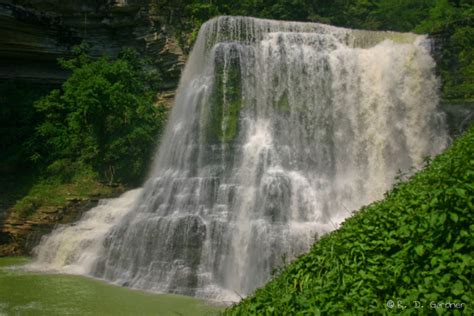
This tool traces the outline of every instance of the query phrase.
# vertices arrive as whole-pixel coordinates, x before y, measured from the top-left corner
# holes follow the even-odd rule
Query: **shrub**
[[[146,71],[146,66],[135,51],[126,48],[115,60],[105,57],[94,59],[85,53],[85,46],[76,49],[76,56],[68,60],[60,60],[60,64],[73,73],[59,90],[55,90],[35,103],[35,107],[42,115],[42,120],[37,130],[38,147],[36,157],[41,157],[56,174],[71,173],[70,165],[89,165],[102,178],[110,182],[117,181],[132,183],[139,181],[144,172],[152,150],[154,150],[158,133],[164,124],[166,113],[165,106],[154,106],[153,101],[159,79],[157,74]]]

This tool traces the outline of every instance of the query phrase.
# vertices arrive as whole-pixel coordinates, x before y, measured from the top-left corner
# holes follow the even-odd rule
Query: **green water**
[[[101,281],[79,276],[25,272],[20,269],[11,268],[28,262],[27,258],[0,258],[0,315],[118,315],[216,315],[220,309],[189,297],[173,295],[161,295],[148,293],[110,285]]]

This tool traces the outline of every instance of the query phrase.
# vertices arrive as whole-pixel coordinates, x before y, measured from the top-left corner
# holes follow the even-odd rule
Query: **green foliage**
[[[200,26],[206,21],[214,17],[221,15],[239,15],[286,20],[301,21],[307,21],[313,6],[310,0],[251,0],[235,1],[215,0],[211,1],[205,0],[176,1],[164,0],[152,0],[150,5],[152,13],[167,17],[167,23],[175,26],[182,45],[186,47],[190,47],[196,38]]]
[[[444,39],[442,55],[442,59],[439,68],[442,79],[442,90],[444,99],[453,101],[470,102],[474,102],[474,12],[474,8],[473,4],[466,1],[458,1],[436,0],[434,4],[429,10],[428,17],[415,27],[414,31],[422,33],[431,33],[440,34]]]
[[[443,95],[445,99],[474,103],[474,26],[465,26],[454,29],[445,46],[443,54],[445,58],[442,60],[441,69],[443,79]]]
[[[113,188],[97,182],[95,172],[83,168],[80,170],[74,169],[74,175],[70,178],[68,182],[63,181],[60,177],[54,177],[38,179],[33,183],[26,194],[19,199],[12,208],[11,217],[26,219],[27,218],[34,219],[34,217],[40,218],[51,209],[55,210],[67,206],[70,200],[74,199],[79,200],[88,199],[92,197],[107,196],[115,193]]]
[[[473,254],[474,249],[472,214],[474,207],[474,125],[465,135],[455,141],[447,151],[433,160],[426,168],[413,176],[410,180],[398,183],[384,199],[365,207],[342,224],[341,228],[323,237],[315,243],[310,252],[298,258],[265,286],[238,304],[227,309],[225,315],[332,315],[399,314],[416,315],[421,311],[415,309],[413,301],[420,301],[426,313],[473,314],[474,291],[472,286],[474,261]],[[430,309],[431,302],[453,302],[464,303],[463,310]],[[389,309],[386,304],[388,300],[403,302],[407,309]]]
[[[371,14],[372,18],[378,21],[377,29],[381,29],[401,31],[411,31],[422,21],[426,21],[429,15],[429,8],[434,5],[434,0],[423,1],[401,0],[385,0],[379,2],[375,10]]]
[[[153,106],[153,98],[157,88],[158,78],[156,74],[145,71],[145,65],[134,50],[124,50],[115,61],[105,57],[94,59],[84,53],[84,47],[80,47],[76,52],[76,57],[59,61],[64,68],[72,71],[71,75],[63,85],[61,90],[55,90],[35,104],[36,110],[43,116],[37,131],[37,137],[42,147],[37,147],[36,156],[46,163],[50,172],[64,176],[74,175],[74,171],[82,166],[90,166],[95,172],[108,181],[134,182],[139,181],[146,168],[146,164],[156,143],[156,137],[165,120],[166,110],[164,106]]]

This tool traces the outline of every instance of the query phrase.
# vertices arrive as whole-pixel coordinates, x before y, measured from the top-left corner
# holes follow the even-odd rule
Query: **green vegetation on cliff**
[[[472,214],[474,210],[474,125],[467,133],[455,141],[453,145],[407,181],[400,181],[382,200],[365,207],[344,222],[339,229],[323,237],[315,243],[309,253],[302,256],[285,268],[264,287],[257,290],[255,294],[245,299],[241,303],[226,310],[227,315],[332,315],[347,313],[355,315],[373,314],[402,313],[415,316],[422,310],[416,310],[414,301],[419,301],[424,307],[424,313],[435,313],[431,303],[463,303],[463,309],[451,308],[448,312],[455,315],[472,314],[474,298],[472,282],[474,278],[474,247]],[[397,303],[392,310],[386,305],[390,299]],[[398,300],[407,306],[406,310],[397,307]],[[435,312],[446,313],[446,308],[440,307]]]
[[[156,93],[158,78],[154,78],[152,73],[145,72],[143,63],[133,50],[124,50],[115,61],[105,57],[94,60],[79,49],[75,58],[60,61],[61,66],[73,72],[60,90],[53,90],[50,94],[36,102],[35,108],[42,116],[37,132],[34,136],[40,146],[36,146],[33,158],[46,164],[49,172],[66,178],[74,175],[76,170],[85,166],[89,167],[98,174],[99,178],[104,179],[111,183],[118,180],[123,183],[139,183],[146,169],[146,165],[156,145],[156,137],[165,120],[166,109],[162,106],[158,107],[153,105],[153,98]]]
[[[36,182],[29,188],[28,192],[15,203],[11,210],[12,212],[11,216],[21,220],[35,220],[41,218],[46,213],[59,209],[68,205],[69,201],[80,201],[89,198],[105,197],[113,195],[115,191],[121,192],[124,188],[116,188],[105,185],[97,180],[96,174],[92,171],[81,170],[81,172],[77,172],[69,181],[63,181],[59,178],[38,178]]]

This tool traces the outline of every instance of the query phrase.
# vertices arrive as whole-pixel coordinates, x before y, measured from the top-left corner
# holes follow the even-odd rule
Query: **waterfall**
[[[43,239],[37,250],[35,268],[82,273],[134,288],[224,300],[235,300],[250,293],[269,279],[272,269],[307,251],[317,237],[334,229],[355,210],[380,198],[392,186],[398,170],[422,167],[424,157],[438,154],[447,144],[443,114],[438,113],[438,81],[434,73],[435,64],[429,53],[430,43],[426,37],[408,33],[360,31],[313,23],[284,22],[242,17],[218,17],[203,24],[181,79],[174,106],[151,172],[142,189],[105,202],[90,211],[75,225],[62,227]]]

